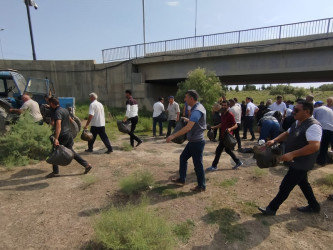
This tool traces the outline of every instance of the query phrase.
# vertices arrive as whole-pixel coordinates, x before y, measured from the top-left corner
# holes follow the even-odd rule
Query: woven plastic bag
[[[59,147],[53,148],[53,150],[50,154],[46,160],[46,162],[50,164],[55,165],[65,166],[70,164],[74,157],[74,155],[73,151],[69,149],[62,145],[57,146]]]

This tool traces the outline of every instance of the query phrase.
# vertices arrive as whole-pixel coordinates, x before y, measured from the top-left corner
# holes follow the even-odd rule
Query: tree
[[[295,88],[293,93],[296,99],[297,99],[301,98],[307,94],[307,90],[303,87],[299,87],[301,88]]]
[[[239,92],[239,89],[238,84],[235,88],[235,91],[238,92]]]
[[[184,82],[180,82],[178,85],[179,87],[177,92],[176,97],[179,102],[183,102],[185,94],[187,90],[193,89],[197,91],[199,95],[199,101],[209,109],[218,99],[222,93],[222,88],[221,83],[219,79],[214,72],[210,72],[203,68],[198,68],[189,72],[187,78]]]
[[[261,89],[261,90],[265,90],[266,88],[265,84],[262,84]]]
[[[233,88],[231,86],[229,90],[232,91],[233,91]]]

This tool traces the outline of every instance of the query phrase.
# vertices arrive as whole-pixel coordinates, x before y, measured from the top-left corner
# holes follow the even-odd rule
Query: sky
[[[102,50],[110,48],[143,43],[143,21],[142,0],[34,0],[38,5],[38,9],[30,8],[31,17],[37,60],[94,60],[98,63],[102,63]],[[145,12],[145,42],[150,42],[194,36],[196,28],[196,36],[232,31],[327,18],[333,17],[333,0],[327,0],[232,0],[175,0],[171,1],[165,0],[144,0]],[[1,59],[11,59],[32,60],[31,44],[26,7],[23,0],[1,0],[0,29],[0,33]],[[197,13],[197,21],[195,26],[195,17]],[[197,12],[195,7],[197,2]]]

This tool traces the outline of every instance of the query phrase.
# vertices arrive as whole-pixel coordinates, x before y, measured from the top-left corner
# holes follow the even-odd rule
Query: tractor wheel
[[[0,134],[4,134],[9,131],[9,127],[6,123],[6,119],[8,115],[7,111],[2,107],[0,107]]]

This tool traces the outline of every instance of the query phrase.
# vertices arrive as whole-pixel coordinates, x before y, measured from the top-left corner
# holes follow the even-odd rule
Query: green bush
[[[4,136],[0,138],[0,164],[8,167],[20,165],[27,165],[32,161],[41,160],[45,160],[50,152],[51,148],[51,144],[49,138],[52,132],[50,128],[46,125],[40,125],[36,124],[32,117],[27,113],[22,114],[17,122],[11,126],[11,130]]]
[[[173,233],[184,243],[187,243],[189,240],[191,236],[195,226],[195,223],[191,220],[187,219],[185,222],[175,225],[173,229]]]
[[[113,207],[102,213],[96,222],[94,227],[96,235],[97,241],[101,243],[109,249],[140,249],[144,250],[149,249],[154,249],[158,250],[163,249],[173,249],[175,245],[175,239],[173,238],[172,229],[165,219],[161,218],[153,211],[149,210],[145,204],[141,204],[136,206],[129,204],[124,207],[117,208]]]
[[[146,189],[154,184],[154,179],[151,173],[150,173],[146,171],[138,171],[127,177],[120,180],[120,185],[121,191],[129,195],[135,193],[135,192],[139,192]]]

